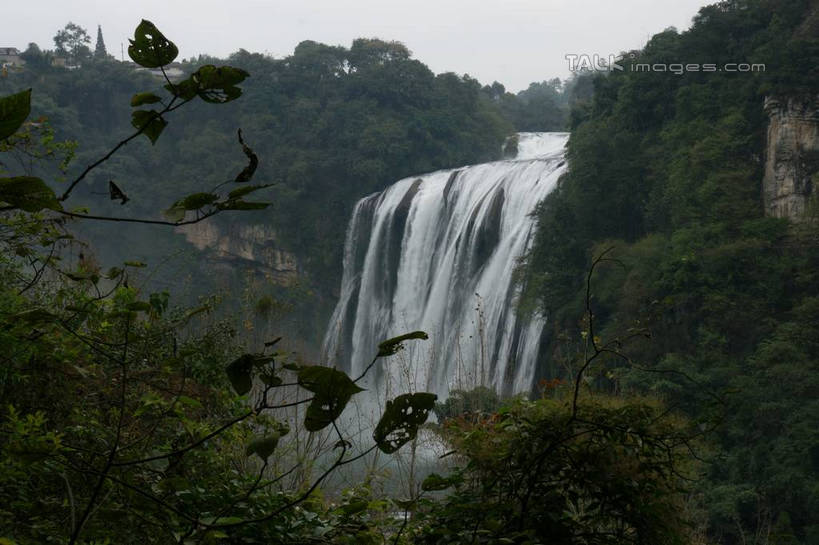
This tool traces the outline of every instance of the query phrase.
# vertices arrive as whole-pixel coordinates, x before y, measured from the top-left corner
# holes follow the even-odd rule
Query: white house
[[[0,47],[0,67],[17,66],[21,66],[25,64],[25,61],[20,56],[21,52],[17,48],[11,47]]]

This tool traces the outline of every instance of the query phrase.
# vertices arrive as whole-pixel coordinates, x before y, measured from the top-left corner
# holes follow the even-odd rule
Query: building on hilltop
[[[138,66],[134,63],[129,63],[133,65],[135,71],[141,72],[145,72],[160,80],[164,80],[166,75],[171,82],[176,83],[182,80],[186,77],[186,72],[182,64],[175,62],[164,67],[164,75],[162,69],[158,68],[147,68]]]
[[[0,67],[21,66],[25,64],[25,62],[21,57],[21,52],[17,48],[11,47],[0,47]]]

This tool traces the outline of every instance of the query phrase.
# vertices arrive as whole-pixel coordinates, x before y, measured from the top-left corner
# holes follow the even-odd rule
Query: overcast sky
[[[201,0],[193,1],[151,0],[137,2],[88,0],[25,0],[5,2],[0,11],[0,47],[10,46],[23,49],[32,41],[44,48],[53,48],[52,36],[70,20],[86,28],[92,37],[92,49],[98,23],[102,26],[108,52],[120,58],[120,44],[124,44],[141,18],[149,19],[179,46],[181,58],[205,53],[223,57],[240,48],[281,57],[291,53],[299,42],[306,39],[348,46],[355,37],[376,37],[404,42],[415,56],[436,72],[450,71],[469,74],[484,83],[499,81],[515,92],[532,82],[570,75],[565,54],[612,54],[641,47],[651,35],[672,26],[685,30],[700,7],[711,2],[703,0],[446,0],[416,0],[412,2],[381,0]]]

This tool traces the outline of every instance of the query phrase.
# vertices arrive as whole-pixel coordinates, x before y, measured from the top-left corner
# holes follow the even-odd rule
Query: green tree
[[[405,176],[500,158],[501,143],[514,129],[471,79],[450,74],[437,76],[419,60],[397,53],[362,70],[350,70],[350,47],[304,42],[291,54],[280,59],[240,50],[224,60],[203,57],[179,63],[182,72],[192,74],[202,65],[228,64],[254,74],[243,82],[244,98],[217,109],[193,106],[173,124],[174,138],[162,140],[146,157],[147,139],[132,141],[79,185],[72,198],[77,206],[89,206],[100,212],[149,216],[185,194],[201,191],[198,180],[231,177],[242,168],[242,154],[225,154],[225,149],[236,149],[235,126],[239,125],[261,160],[255,179],[262,183],[277,183],[275,214],[263,211],[242,215],[241,224],[263,227],[273,235],[269,243],[298,265],[298,281],[277,282],[275,296],[295,308],[282,330],[272,332],[316,347],[331,310],[340,280],[345,221],[357,200]],[[47,116],[61,137],[82,140],[71,175],[98,158],[129,129],[129,100],[135,87],[162,94],[160,81],[123,63],[93,63],[72,71],[32,68],[0,81],[0,93],[11,93],[25,86],[36,86],[32,116]],[[122,239],[113,240],[99,224],[79,227],[105,260],[117,262],[136,256],[154,262],[171,254],[190,255],[195,249],[172,231],[156,234],[137,228],[122,233]],[[220,289],[239,291],[247,274],[268,282],[265,277],[276,273],[277,264],[256,265],[248,260],[232,260],[230,265],[237,273],[202,274],[190,291],[193,297]],[[118,201],[103,202],[111,178],[127,193],[141,195],[121,206]],[[178,284],[180,279],[166,266],[151,280],[157,285]],[[210,220],[220,231],[234,228],[218,216]]]
[[[517,401],[500,410],[492,419],[447,421],[443,433],[463,465],[446,479],[428,478],[421,486],[428,492],[452,487],[452,491],[439,501],[420,501],[410,530],[414,544],[531,542],[573,545],[581,543],[619,544],[690,544],[689,520],[683,488],[687,455],[683,446],[690,434],[683,422],[664,417],[665,408],[648,400],[616,400],[598,396],[583,400],[574,416],[568,399],[545,399],[533,402]]]
[[[598,335],[592,295],[592,280],[601,265],[607,263],[609,251],[598,255],[588,272],[583,325],[577,354],[567,354],[566,365],[573,374],[571,388],[560,380],[546,382],[542,399],[535,401],[519,399],[508,401],[494,413],[497,398],[483,388],[460,393],[435,409],[441,420],[439,433],[452,449],[449,453],[460,462],[455,472],[446,478],[433,474],[421,484],[424,492],[455,489],[440,501],[422,500],[412,505],[415,517],[410,528],[414,543],[550,543],[570,545],[589,543],[619,545],[625,543],[645,545],[691,543],[698,520],[692,502],[687,498],[688,486],[694,476],[695,440],[701,433],[659,400],[643,397],[605,394],[599,390],[615,361],[632,363],[619,349],[628,338],[643,334],[632,330],[605,342]]]
[[[766,95],[802,100],[814,95],[816,71],[803,68],[818,61],[816,35],[805,31],[816,23],[815,3],[754,1],[723,2],[703,8],[688,31],[665,30],[625,58],[623,72],[577,78],[586,91],[572,112],[573,133],[568,145],[569,174],[539,208],[537,237],[529,258],[527,288],[549,314],[553,326],[545,350],[557,360],[584,310],[585,269],[597,248],[614,244],[617,250],[610,256],[621,264],[601,271],[602,288],[596,298],[601,333],[628,327],[647,330],[653,340],[633,338],[626,345],[642,369],[613,365],[599,380],[613,391],[661,395],[693,419],[719,418],[723,424],[712,436],[717,451],[697,488],[708,511],[710,538],[728,544],[746,543],[773,530],[803,544],[815,541],[817,518],[804,510],[816,502],[817,478],[810,464],[810,445],[816,443],[813,375],[819,365],[811,339],[819,248],[815,221],[792,222],[763,216],[761,187],[768,120],[762,108]],[[674,63],[683,57],[693,63],[764,63],[767,70],[753,74],[686,72],[678,76],[634,70],[634,64]],[[545,376],[561,376],[559,368],[542,369]],[[702,392],[720,392],[720,402]],[[815,169],[808,157],[800,168]]]
[[[78,65],[91,57],[91,52],[88,45],[91,40],[86,30],[70,21],[65,27],[57,32],[53,39],[56,47],[57,52],[66,58],[70,64]]]
[[[172,112],[193,101],[222,104],[238,99],[248,72],[229,66],[203,65],[188,79],[176,83],[166,80],[166,99],[148,91],[131,97],[133,132],[70,180],[60,196],[42,178],[31,174],[0,177],[1,244],[0,345],[4,351],[0,411],[0,483],[2,540],[23,543],[58,542],[183,543],[229,539],[260,543],[288,541],[302,533],[312,534],[320,523],[293,508],[308,501],[331,472],[377,449],[390,454],[414,438],[432,408],[436,396],[422,393],[402,396],[390,401],[373,435],[374,445],[353,456],[354,445],[342,434],[337,421],[366,373],[354,379],[330,367],[295,365],[273,351],[274,340],[260,352],[241,353],[230,328],[207,321],[210,301],[192,309],[172,309],[167,292],[145,294],[130,286],[133,272],[146,265],[131,260],[105,271],[81,251],[72,255],[71,250],[83,247],[67,230],[65,219],[172,226],[194,223],[228,210],[261,210],[269,203],[244,200],[246,196],[267,186],[250,184],[260,159],[237,132],[247,164],[227,183],[179,198],[165,210],[166,219],[100,215],[65,207],[79,183],[126,144],[144,135],[153,146],[164,132]],[[308,460],[296,460],[296,468],[279,467],[287,458],[271,455],[285,449],[290,426],[276,411],[303,406],[297,423],[306,433],[331,432],[337,439],[323,455],[332,459],[318,477],[291,489],[274,486]],[[31,90],[0,98],[0,151],[39,158],[74,149],[34,135],[43,125],[25,124],[30,112]],[[148,68],[163,67],[174,60],[179,50],[151,22],[143,20],[136,29],[128,52],[133,61]],[[417,332],[384,341],[368,369],[401,349],[404,342],[427,337]],[[114,181],[108,181],[109,197],[124,204],[131,198]],[[343,506],[346,524],[357,511]]]

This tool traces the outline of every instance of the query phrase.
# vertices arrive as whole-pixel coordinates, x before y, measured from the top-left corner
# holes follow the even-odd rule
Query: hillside
[[[229,64],[249,72],[241,100],[211,108],[195,103],[173,115],[172,123],[154,147],[144,138],[130,143],[78,187],[74,198],[95,213],[157,217],[180,196],[209,189],[240,171],[245,160],[235,136],[238,127],[260,159],[256,182],[275,185],[266,192],[274,207],[263,212],[244,214],[240,220],[216,218],[183,232],[137,226],[112,238],[102,224],[77,226],[103,265],[109,266],[126,259],[141,259],[158,268],[149,276],[152,287],[196,296],[217,289],[227,294],[243,293],[245,308],[260,300],[270,301],[278,332],[307,341],[298,348],[314,356],[340,283],[344,233],[354,202],[404,176],[498,158],[502,142],[522,117],[541,127],[564,123],[559,94],[546,84],[535,84],[521,100],[498,85],[483,87],[474,79],[449,73],[435,75],[400,43],[360,38],[348,48],[303,41],[290,56],[278,59],[241,51],[224,60],[203,57],[176,64],[174,69],[188,75],[204,64]],[[51,53],[29,48],[26,67],[9,70],[0,81],[0,95],[34,87],[32,118],[44,118],[56,130],[55,139],[77,140],[79,146],[65,178],[70,179],[126,135],[130,128],[130,97],[137,92],[160,90],[165,81],[128,63],[90,58],[75,70],[49,64]],[[107,183],[110,178],[131,198],[124,206],[107,198]],[[217,262],[202,268],[199,251],[204,251]]]
[[[713,537],[721,543],[785,543],[816,543],[819,537],[816,513],[819,502],[819,437],[817,433],[819,385],[819,229],[815,210],[819,150],[816,145],[819,74],[819,41],[815,32],[817,3],[800,1],[734,0],[702,8],[691,29],[682,33],[670,29],[653,37],[643,49],[625,56],[623,70],[595,76],[593,100],[577,105],[572,112],[572,136],[568,147],[569,173],[540,207],[538,241],[527,260],[528,304],[543,307],[553,320],[543,377],[560,375],[561,363],[579,356],[578,326],[584,313],[585,274],[593,258],[613,247],[592,282],[598,334],[605,340],[621,339],[621,350],[631,361],[609,356],[597,369],[596,383],[617,392],[652,392],[699,421],[715,447],[698,488]],[[672,67],[679,62],[680,73],[638,70],[636,64]],[[718,66],[714,72],[682,68],[689,64]],[[747,71],[724,69],[747,62]],[[765,70],[750,70],[753,64],[764,64]]]

